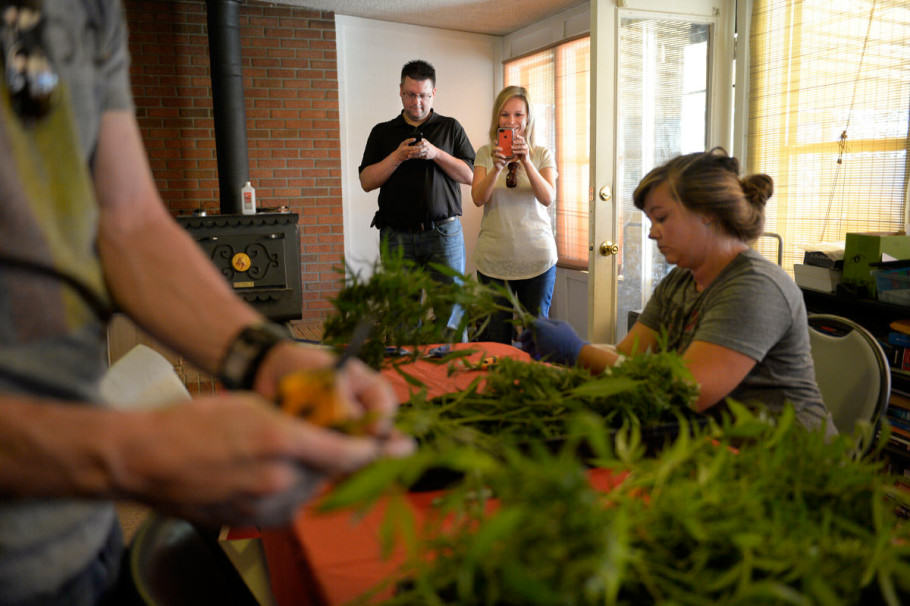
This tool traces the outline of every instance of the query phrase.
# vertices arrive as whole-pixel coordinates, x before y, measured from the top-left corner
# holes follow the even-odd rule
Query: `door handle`
[[[603,241],[599,247],[599,251],[602,256],[608,256],[618,254],[619,250],[618,244],[608,241]]]

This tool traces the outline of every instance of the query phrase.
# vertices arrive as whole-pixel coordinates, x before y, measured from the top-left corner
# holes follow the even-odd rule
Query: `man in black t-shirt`
[[[401,250],[405,258],[413,260],[420,266],[436,263],[448,266],[462,273],[465,269],[464,239],[460,218],[462,211],[460,184],[472,184],[474,151],[461,125],[455,119],[437,114],[432,108],[436,93],[434,68],[426,61],[416,60],[406,64],[401,71],[400,89],[403,111],[393,120],[377,124],[370,133],[359,169],[361,185],[366,192],[379,188],[379,208],[370,224],[380,229],[380,239],[388,244],[388,251]],[[455,328],[461,312],[455,309],[449,318],[448,325]],[[451,280],[447,276],[433,272],[439,281]]]

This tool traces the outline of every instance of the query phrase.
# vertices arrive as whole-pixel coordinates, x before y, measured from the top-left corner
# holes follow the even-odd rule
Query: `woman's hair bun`
[[[745,177],[740,181],[743,191],[748,201],[755,206],[764,207],[767,201],[773,194],[773,180],[768,174],[754,174]]]

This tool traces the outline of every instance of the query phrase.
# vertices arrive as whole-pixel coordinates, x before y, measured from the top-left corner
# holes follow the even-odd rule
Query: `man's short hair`
[[[434,89],[436,82],[436,73],[434,67],[426,61],[420,60],[414,60],[405,64],[401,71],[401,84],[403,84],[406,77],[410,78],[417,81],[430,80]]]

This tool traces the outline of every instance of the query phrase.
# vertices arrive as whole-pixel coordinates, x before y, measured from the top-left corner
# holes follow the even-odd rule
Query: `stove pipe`
[[[240,37],[238,15],[242,0],[206,0],[215,134],[220,197],[220,209],[222,214],[241,214],[241,189],[249,177]]]

